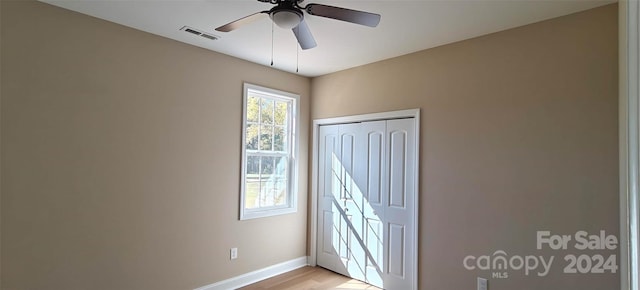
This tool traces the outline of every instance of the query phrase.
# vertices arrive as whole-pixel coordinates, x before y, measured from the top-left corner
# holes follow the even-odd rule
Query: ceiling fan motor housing
[[[284,29],[292,29],[296,27],[303,20],[304,16],[302,11],[293,5],[294,2],[284,1],[285,2],[280,2],[277,6],[272,8],[268,13],[275,24]]]

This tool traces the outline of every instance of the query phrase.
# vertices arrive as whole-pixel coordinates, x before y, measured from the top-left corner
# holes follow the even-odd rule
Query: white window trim
[[[297,212],[298,184],[298,175],[299,119],[299,95],[274,89],[264,87],[248,83],[244,83],[243,87],[242,134],[241,146],[242,146],[241,183],[239,219],[246,220],[265,217],[293,213]],[[291,156],[289,161],[288,184],[288,195],[287,199],[288,203],[286,206],[268,208],[264,209],[245,210],[245,190],[246,170],[247,154],[245,145],[246,135],[247,113],[247,103],[249,91],[255,91],[261,94],[271,96],[275,98],[285,98],[293,100],[293,105],[291,109],[291,116],[290,123],[292,136],[290,144]]]

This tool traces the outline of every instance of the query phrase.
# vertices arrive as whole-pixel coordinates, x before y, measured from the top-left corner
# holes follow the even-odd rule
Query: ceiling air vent
[[[215,35],[209,34],[206,33],[200,30],[188,26],[184,26],[179,30],[196,35],[212,40],[217,40],[221,37]]]

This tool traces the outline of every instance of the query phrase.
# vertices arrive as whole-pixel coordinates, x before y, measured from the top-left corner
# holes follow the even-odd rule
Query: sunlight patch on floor
[[[376,287],[357,280],[352,280],[347,282],[340,285],[332,289],[339,290],[347,290],[364,289],[368,289],[372,290],[374,289],[378,290],[379,288]]]

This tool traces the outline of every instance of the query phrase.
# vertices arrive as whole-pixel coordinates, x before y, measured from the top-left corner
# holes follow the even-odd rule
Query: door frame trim
[[[640,85],[638,81],[640,74],[640,3],[636,0],[623,0],[618,3],[619,39],[619,134],[620,202],[620,271],[621,289],[628,290],[640,290],[640,136]]]
[[[319,119],[313,120],[312,137],[312,171],[311,175],[312,179],[311,185],[310,214],[309,248],[310,248],[309,265],[313,266],[317,266],[317,228],[318,185],[319,147],[318,143],[319,127],[322,125],[332,125],[350,123],[406,118],[414,118],[415,122],[415,140],[416,156],[417,160],[414,175],[415,198],[414,211],[414,225],[413,232],[415,241],[413,246],[414,254],[409,258],[413,267],[413,274],[412,289],[418,289],[418,277],[419,219],[419,190],[420,148],[420,108],[413,109],[385,112],[357,115]]]

